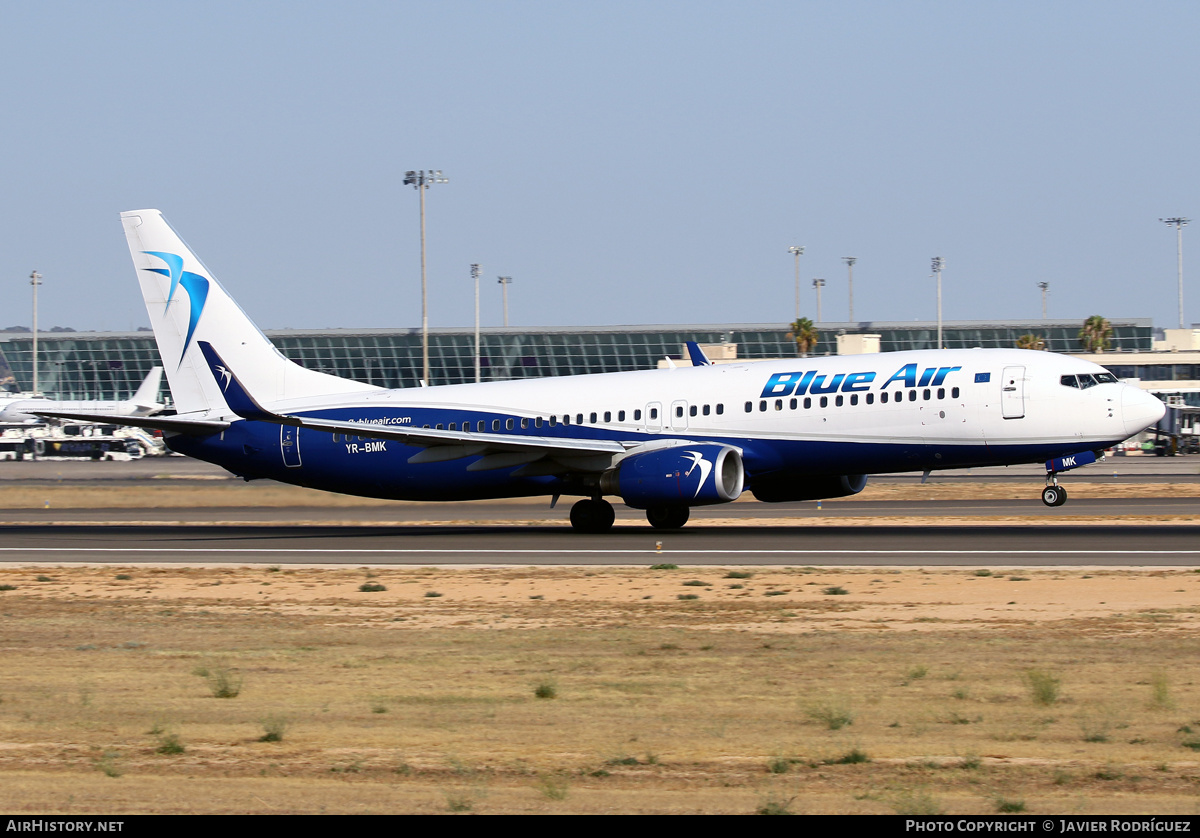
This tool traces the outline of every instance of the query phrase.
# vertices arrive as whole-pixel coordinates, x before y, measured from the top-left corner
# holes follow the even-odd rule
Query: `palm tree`
[[[1018,337],[1015,345],[1017,349],[1036,350],[1045,350],[1045,342],[1043,338],[1031,333],[1027,333]]]
[[[801,318],[791,323],[788,337],[796,342],[797,348],[801,357],[806,357],[809,351],[817,345],[821,334],[815,330],[813,322],[807,318]]]
[[[1098,315],[1093,315],[1086,320],[1078,335],[1078,339],[1085,350],[1094,353],[1100,353],[1111,346],[1112,327],[1108,320]]]

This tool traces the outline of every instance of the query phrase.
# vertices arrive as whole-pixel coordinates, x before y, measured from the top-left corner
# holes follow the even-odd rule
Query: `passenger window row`
[[[931,388],[926,388],[920,391],[913,389],[891,393],[884,391],[879,396],[879,403],[884,404],[889,403],[889,399],[894,403],[902,402],[905,398],[904,393],[908,393],[907,400],[911,402],[920,400],[928,401],[935,398],[935,391]],[[764,412],[772,408],[776,411],[784,411],[785,399],[780,399],[758,401],[758,411]],[[796,410],[802,406],[805,410],[813,408],[814,400],[811,396],[802,399],[794,398],[786,400],[788,409]],[[834,407],[843,407],[847,401],[847,396],[839,394],[832,398]],[[856,406],[860,404],[860,393],[851,393],[848,398],[849,406]],[[874,392],[862,394],[864,404],[871,405],[876,401]],[[827,408],[830,403],[830,396],[820,396],[818,403],[819,408]],[[936,388],[936,399],[942,400],[947,397],[947,388]],[[950,399],[960,398],[960,388],[954,387],[949,390]],[[746,413],[754,412],[754,402],[746,401],[744,408]]]
[[[559,424],[568,425],[598,424],[602,414],[604,424],[613,423],[614,411],[554,415],[547,417],[494,419],[489,422],[485,420],[475,420],[473,429],[471,420],[462,422],[462,431],[484,433],[490,427],[491,431],[498,432],[502,429],[509,431],[519,429],[540,428],[545,424],[549,427],[555,427]],[[713,405],[690,405],[689,415],[724,415],[724,403]],[[630,412],[619,410],[615,412],[616,422],[624,424],[630,416],[633,422],[641,422],[643,412],[640,408]],[[657,421],[659,417],[658,408],[650,408],[648,414],[650,420]],[[443,422],[434,425],[426,424],[422,428],[442,430],[447,428]],[[456,432],[459,428],[459,422],[449,422],[448,430]],[[676,416],[683,417],[683,406],[676,406]],[[340,436],[335,434],[335,441]]]
[[[601,412],[552,415],[547,419],[532,417],[463,421],[460,429],[465,432],[509,431],[532,428],[537,429],[544,426],[598,424]],[[906,391],[908,401],[943,399],[947,397],[947,388],[926,388],[879,393],[880,404],[904,402]],[[785,404],[789,410],[812,409],[815,403],[812,397],[786,399],[760,400],[757,407],[760,412],[785,410]],[[1117,381],[1110,373],[1096,375],[1062,376],[1061,382],[1064,386],[1085,387]],[[688,415],[692,417],[724,414],[724,403],[687,406]],[[875,393],[869,392],[864,394],[852,393],[848,395],[849,406],[857,406],[861,402],[872,406],[876,401]],[[635,409],[629,414],[624,410],[616,411],[616,422],[623,423],[630,414],[634,422],[642,421],[642,409]],[[365,437],[333,433],[333,441],[362,441]],[[833,397],[833,405],[840,408],[847,403],[847,395],[839,394]],[[826,409],[830,404],[830,396],[820,396],[816,406]],[[423,424],[424,429],[447,430],[445,423]],[[685,405],[679,404],[674,407],[676,418],[683,418]],[[956,399],[960,398],[960,387],[954,387],[949,390],[949,398]],[[648,417],[652,421],[658,421],[658,408],[649,408]],[[603,423],[613,422],[613,411],[603,411]],[[743,407],[746,413],[754,412],[754,402],[748,400]],[[448,431],[459,431],[459,422],[449,422]]]

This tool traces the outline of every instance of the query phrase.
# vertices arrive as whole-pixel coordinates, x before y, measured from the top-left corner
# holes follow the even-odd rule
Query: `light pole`
[[[502,286],[503,302],[503,325],[507,328],[509,324],[508,309],[508,286],[512,283],[512,278],[508,276],[499,276],[498,283]]]
[[[857,260],[857,257],[842,257],[848,268],[849,294],[849,313],[848,318],[850,322],[854,322],[854,306],[853,283],[853,267]]]
[[[32,379],[33,395],[37,396],[39,392],[38,343],[38,288],[41,284],[42,275],[35,270],[30,275],[32,290],[33,315],[32,332]]]
[[[474,339],[475,355],[474,360],[475,382],[479,383],[481,379],[480,344],[480,326],[479,283],[482,267],[478,264],[471,264],[470,271],[474,284],[475,317],[474,322]]]
[[[821,289],[826,285],[826,280],[822,278],[814,278],[812,282],[813,287],[816,289],[817,307],[817,323],[823,322],[821,296]]]
[[[941,350],[943,342],[942,307],[942,287],[941,274],[944,267],[945,261],[942,257],[933,257],[931,263],[933,272],[937,280],[937,348]]]
[[[1183,279],[1182,256],[1182,228],[1188,224],[1190,219],[1179,217],[1159,219],[1159,220],[1176,228],[1177,234],[1178,291],[1179,323],[1179,329],[1185,328],[1183,305]]]
[[[428,335],[427,285],[426,268],[425,203],[425,190],[434,183],[447,183],[449,179],[442,176],[441,170],[415,171],[406,171],[403,183],[412,186],[419,191],[420,199],[420,236],[421,258],[422,314],[423,378],[424,385],[428,386],[430,382]]]
[[[1047,296],[1049,285],[1047,281],[1037,283],[1037,287],[1041,290],[1042,304],[1042,319],[1047,320]]]
[[[805,247],[801,246],[792,246],[787,250],[794,256],[795,268],[795,306],[796,310],[795,319],[799,321],[800,315],[800,290],[799,267],[799,257],[805,253]]]

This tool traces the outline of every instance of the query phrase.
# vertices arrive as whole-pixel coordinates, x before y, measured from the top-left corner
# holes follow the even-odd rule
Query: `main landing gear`
[[[657,506],[646,509],[646,517],[651,526],[657,529],[678,529],[683,527],[689,519],[690,511],[687,506]]]
[[[573,505],[570,514],[570,522],[575,530],[582,533],[596,534],[608,532],[612,527],[615,520],[615,511],[610,503],[602,499],[582,499]],[[655,529],[678,529],[683,527],[689,519],[690,509],[685,506],[657,506],[646,509],[647,520]]]
[[[1060,506],[1066,503],[1067,499],[1067,493],[1065,489],[1058,485],[1056,474],[1053,471],[1047,474],[1047,484],[1042,493],[1042,502],[1046,505],[1052,507]]]
[[[579,532],[596,534],[608,532],[612,527],[615,520],[615,512],[611,504],[604,500],[598,498],[581,500],[574,504],[570,513],[570,521],[574,529]]]

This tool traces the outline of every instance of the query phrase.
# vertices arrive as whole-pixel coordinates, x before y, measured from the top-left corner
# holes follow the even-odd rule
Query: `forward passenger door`
[[[1002,416],[1006,419],[1016,419],[1023,418],[1025,414],[1024,392],[1025,366],[1012,366],[1004,368],[1001,382],[1002,388],[1001,398]]]

